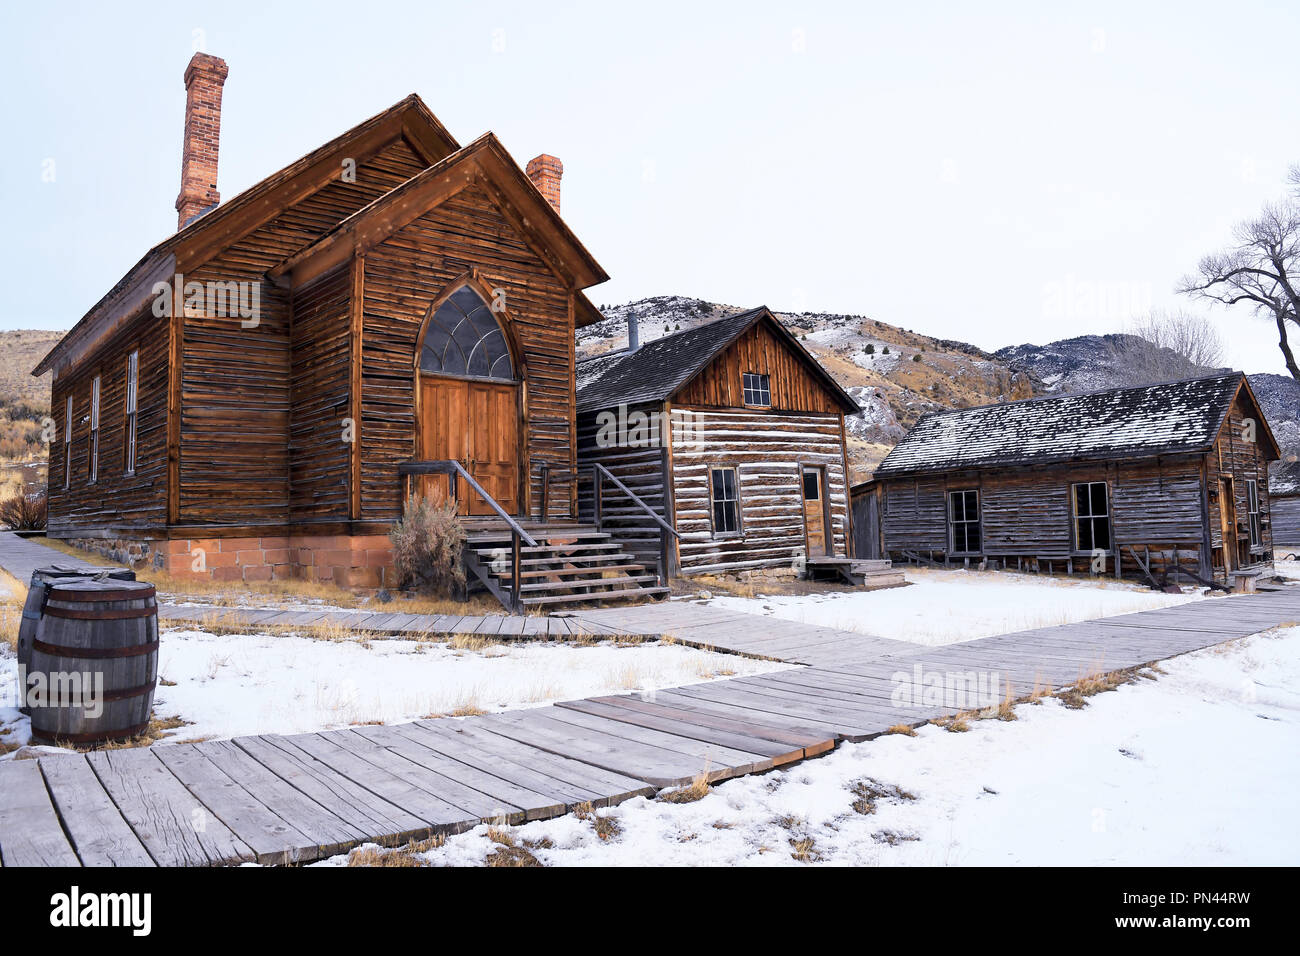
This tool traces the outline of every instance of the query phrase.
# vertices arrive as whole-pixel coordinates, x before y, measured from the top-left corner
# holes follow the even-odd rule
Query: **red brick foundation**
[[[180,578],[236,582],[299,580],[326,582],[347,588],[397,587],[390,539],[385,534],[370,535],[310,535],[176,539],[139,542],[103,539],[72,539],[68,542],[139,568],[148,565]]]

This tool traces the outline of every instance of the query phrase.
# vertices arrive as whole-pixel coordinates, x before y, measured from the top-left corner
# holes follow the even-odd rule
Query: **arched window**
[[[465,285],[453,293],[436,311],[430,319],[421,348],[420,371],[436,374],[460,375],[507,380],[514,380],[514,371],[505,336],[490,308],[472,288]]]

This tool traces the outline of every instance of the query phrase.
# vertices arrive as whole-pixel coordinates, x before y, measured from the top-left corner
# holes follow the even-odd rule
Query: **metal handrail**
[[[444,474],[449,475],[449,494],[452,500],[458,500],[456,488],[456,476],[463,477],[469,485],[499,517],[505,521],[513,533],[517,535],[530,546],[537,547],[537,541],[488,493],[457,460],[437,460],[435,461],[411,461],[399,465],[399,474],[407,478],[415,475]]]

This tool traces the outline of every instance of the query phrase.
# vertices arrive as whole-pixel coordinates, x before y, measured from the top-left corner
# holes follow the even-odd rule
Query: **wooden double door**
[[[520,428],[519,385],[512,382],[483,382],[424,375],[421,379],[421,392],[418,457],[422,460],[457,460],[509,515],[519,515],[520,495]],[[468,515],[495,514],[482,498],[462,481],[459,487],[460,514]],[[422,479],[422,492],[439,500],[446,499],[448,480],[443,475]]]

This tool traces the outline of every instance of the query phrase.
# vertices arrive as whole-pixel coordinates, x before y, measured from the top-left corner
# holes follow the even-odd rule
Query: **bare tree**
[[[1300,164],[1292,169],[1291,178],[1297,189],[1297,197],[1265,206],[1259,217],[1238,225],[1234,231],[1236,244],[1227,250],[1204,257],[1199,264],[1197,274],[1183,279],[1179,291],[1230,306],[1245,303],[1258,314],[1274,321],[1279,335],[1279,346],[1290,374],[1300,381],[1300,369],[1288,339],[1289,326],[1300,330],[1300,174]]]
[[[1107,336],[1109,359],[1113,378],[1124,385],[1139,385],[1191,377],[1208,373],[1222,365],[1224,352],[1223,341],[1217,329],[1209,320],[1201,316],[1180,312],[1172,313],[1154,311],[1128,324],[1122,334]]]

